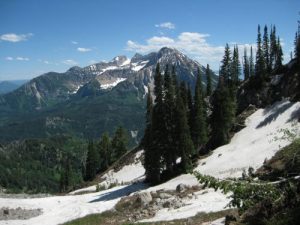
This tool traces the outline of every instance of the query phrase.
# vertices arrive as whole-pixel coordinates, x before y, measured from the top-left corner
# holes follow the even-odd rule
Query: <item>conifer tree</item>
[[[247,50],[248,49],[244,48],[243,64],[244,79],[246,80],[249,79],[250,75],[250,70],[249,59],[247,55]]]
[[[145,154],[144,165],[146,172],[145,171],[146,176],[146,180],[149,180],[150,182],[151,174],[151,166],[153,158],[153,151],[152,153],[153,148],[151,148],[152,146],[152,121],[153,101],[150,91],[149,86],[148,88],[149,91],[147,97],[147,102],[146,121],[146,126],[143,139],[142,144],[143,145]]]
[[[225,48],[225,52],[223,57],[222,64],[220,71],[220,74],[223,78],[225,83],[228,84],[229,84],[231,77],[231,56],[230,49],[228,44],[226,44]]]
[[[231,72],[231,76],[232,82],[234,85],[238,85],[240,75],[241,71],[241,67],[240,63],[239,58],[238,46],[234,46],[233,57],[232,55]]]
[[[181,167],[183,171],[183,172],[187,172],[191,170],[192,167],[191,156],[194,152],[193,145],[190,134],[190,130],[188,126],[186,107],[183,102],[182,95],[184,94],[180,93],[177,93],[176,104],[176,111],[177,125],[176,127],[178,135],[179,142],[178,143],[178,149],[180,150],[179,155],[181,158]],[[180,88],[178,90],[181,92]]]
[[[276,50],[277,48],[276,57],[275,68],[273,69],[278,70],[282,67],[283,54],[282,49],[282,47],[281,46],[279,36],[277,40],[277,45]]]
[[[197,150],[198,148],[207,143],[207,135],[206,114],[206,109],[204,105],[204,98],[202,84],[201,73],[199,68],[198,67],[198,72],[195,89],[194,104],[194,110],[193,117],[194,115],[192,126],[192,134],[191,134],[194,145]]]
[[[252,77],[255,75],[255,69],[254,65],[253,50],[251,45],[250,50],[249,65],[249,76]]]
[[[211,71],[209,65],[210,64],[207,64],[206,71],[207,84],[206,91],[206,96],[211,96],[212,92],[212,84],[211,75]]]
[[[102,134],[101,139],[99,143],[99,151],[100,165],[100,170],[104,170],[108,168],[108,167],[112,162],[111,156],[112,152],[112,150],[110,138],[108,133],[106,132]]]
[[[272,70],[275,68],[276,60],[277,62],[276,56],[277,58],[277,48],[276,33],[276,29],[275,24],[273,27],[272,25],[270,36],[270,66]]]
[[[187,110],[188,118],[188,124],[191,130],[192,128],[193,121],[194,119],[194,106],[192,93],[190,85],[188,85],[187,92],[187,96],[188,112]],[[192,130],[189,131],[192,133]]]
[[[262,50],[264,55],[264,59],[266,66],[266,70],[267,74],[270,74],[272,69],[270,61],[270,54],[269,52],[270,46],[268,33],[268,29],[266,25],[265,24],[264,30],[263,41]]]
[[[260,25],[258,25],[257,45],[256,59],[255,68],[255,75],[259,78],[263,80],[265,76],[266,67],[265,65],[264,54],[262,48],[261,40]]]
[[[174,125],[175,103],[175,90],[171,77],[168,65],[167,65],[165,70],[164,77],[164,95],[165,93],[164,106],[165,112],[164,117],[165,131],[164,146],[165,144],[164,151],[164,160],[166,164],[166,168],[168,176],[170,176],[173,174],[173,170],[174,156],[176,153],[172,150],[174,150],[174,138],[173,140],[174,134],[173,136]]]
[[[164,119],[163,90],[163,78],[160,71],[160,66],[161,65],[157,64],[155,72],[154,81],[154,93],[156,97],[155,100],[155,105],[153,106],[152,119],[152,137],[151,156],[152,162],[149,171],[148,175],[148,179],[151,183],[155,184],[160,182],[161,178],[161,170],[162,166],[161,161],[162,155],[164,151],[164,145],[165,139],[164,141],[165,134],[164,127],[165,129],[164,123]]]
[[[97,172],[97,169],[99,165],[99,157],[98,153],[95,148],[93,141],[90,141],[88,145],[88,149],[86,163],[86,169],[85,180],[90,180],[94,179],[95,176]]]
[[[115,161],[117,160],[123,155],[127,152],[128,137],[126,132],[122,126],[119,126],[116,131],[112,140],[111,144],[113,155],[113,161]]]
[[[296,58],[297,57],[297,53],[298,39],[298,32],[295,33],[294,47],[294,57]]]

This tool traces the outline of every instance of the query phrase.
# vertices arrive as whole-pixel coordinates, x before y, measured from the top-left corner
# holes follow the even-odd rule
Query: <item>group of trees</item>
[[[148,95],[147,101],[146,128],[142,144],[145,151],[145,160],[144,164],[146,171],[146,180],[152,183],[159,183],[163,178],[169,178],[180,171],[185,172],[189,171],[192,167],[192,163],[191,159],[201,146],[206,144],[208,138],[206,106],[204,99],[205,96],[202,85],[200,68],[198,72],[196,84],[193,97],[191,89],[185,82],[178,83],[174,65],[171,72],[167,64],[163,76],[160,70],[160,65],[157,63],[154,79],[154,91],[155,97],[154,104],[150,92]],[[211,71],[208,65],[206,71],[208,86],[207,84],[206,95],[210,95],[212,91],[211,83]],[[177,159],[181,159],[180,163],[177,163]]]
[[[255,76],[258,78],[264,79],[274,71],[279,71],[282,67],[283,53],[281,45],[279,36],[276,35],[276,29],[275,25],[271,26],[270,35],[268,33],[268,28],[265,24],[264,30],[263,37],[261,37],[260,25],[258,25],[257,44],[256,56],[255,65],[254,61],[252,46],[251,45],[250,52],[250,57],[247,56],[247,48],[244,49],[243,64],[243,70],[245,79],[249,79],[251,77]]]
[[[83,173],[85,180],[90,180],[94,179],[97,173],[106,169],[113,163],[117,160],[124,154],[127,152],[128,137],[127,133],[124,128],[120,126],[117,129],[112,139],[107,132],[103,133],[101,138],[98,144],[91,140],[88,145],[87,152],[86,161]]]

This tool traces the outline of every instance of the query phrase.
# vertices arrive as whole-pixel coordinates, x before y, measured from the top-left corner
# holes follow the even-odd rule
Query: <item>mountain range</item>
[[[201,72],[204,86],[206,84],[205,69],[201,64],[175,49],[164,47],[157,52],[153,52],[146,55],[136,54],[130,59],[125,56],[118,56],[107,62],[100,62],[83,68],[75,66],[63,73],[49,72],[35,78],[13,91],[0,96],[0,141],[8,141],[29,138],[46,137],[56,135],[68,134],[83,138],[99,138],[102,133],[106,131],[112,133],[117,126],[122,125],[128,130],[133,142],[137,142],[141,137],[144,129],[145,97],[153,85],[153,76],[156,65],[160,63],[162,72],[167,65],[174,65],[178,80],[185,81],[194,89],[198,67]],[[212,71],[212,82],[215,86],[218,78]]]

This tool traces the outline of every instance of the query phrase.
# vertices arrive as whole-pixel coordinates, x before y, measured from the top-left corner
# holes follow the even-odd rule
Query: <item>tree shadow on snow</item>
[[[98,198],[91,201],[88,203],[92,203],[102,201],[108,201],[112,200],[125,196],[127,196],[132,193],[135,192],[148,188],[148,185],[145,184],[141,182],[139,183],[131,184],[131,185],[123,187],[123,188],[105,193],[100,195],[99,196]]]
[[[267,109],[265,109],[264,114],[270,113],[270,115],[263,120],[263,121],[258,124],[256,128],[260,128],[269,124],[277,119],[277,117],[283,113],[293,105],[295,103],[290,102],[282,105],[278,105],[274,107]]]
[[[293,122],[291,121],[298,120],[296,121],[300,122],[300,106],[297,110],[293,111],[289,120],[287,121],[289,122]]]

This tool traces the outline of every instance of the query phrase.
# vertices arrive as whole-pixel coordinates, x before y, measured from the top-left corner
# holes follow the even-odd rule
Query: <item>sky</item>
[[[244,47],[255,46],[256,41],[258,24],[270,26],[275,24],[282,43],[286,62],[290,57],[297,28],[297,20],[300,20],[300,0],[292,0],[183,0],[84,0],[0,0],[0,80],[29,79],[50,71],[63,72],[74,65],[82,67],[102,61],[108,61],[118,55],[125,55],[130,58],[136,53],[146,54],[166,46],[176,48],[204,65],[209,63],[212,69],[218,70],[223,55],[225,43],[229,43],[231,47],[238,43],[241,56]]]

